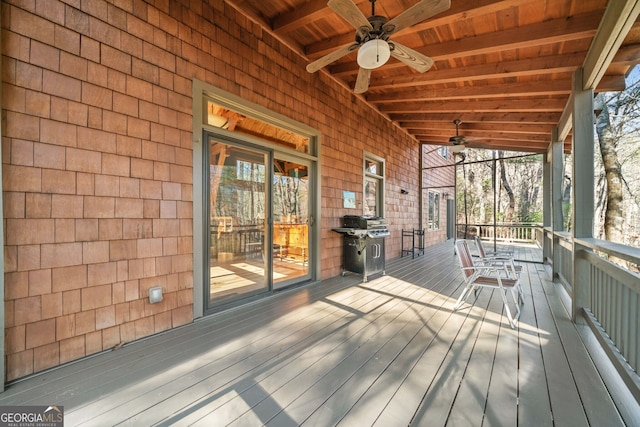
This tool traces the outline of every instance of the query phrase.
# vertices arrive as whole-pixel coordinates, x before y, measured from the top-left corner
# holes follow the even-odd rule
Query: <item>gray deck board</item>
[[[539,299],[543,294],[540,283],[537,279],[538,268],[544,268],[541,266],[531,266],[521,274],[526,299],[521,316],[521,326],[519,333],[520,365],[518,371],[519,397],[518,416],[518,426],[540,427],[553,425],[553,419],[549,397],[547,380],[545,374],[545,367],[541,347],[546,339],[544,332],[538,328],[538,322],[536,314],[536,306],[545,302]]]
[[[501,312],[502,301],[494,290],[488,309],[483,314],[478,337],[474,343],[474,347],[466,368],[464,375],[459,383],[456,399],[452,404],[446,426],[482,426],[487,402],[487,395],[491,379],[491,373],[493,366],[500,328],[502,319],[496,314]]]
[[[547,379],[550,398],[554,422],[559,425],[574,426],[580,426],[589,425],[580,398],[566,355],[564,346],[558,333],[557,325],[548,303],[549,297],[553,300],[558,298],[554,292],[550,295],[546,295],[553,288],[545,288],[543,293],[537,292],[533,294],[536,298],[536,313],[540,329],[546,332],[543,338],[544,344],[541,348],[544,362],[544,368]],[[568,320],[566,314],[563,319]]]
[[[11,384],[0,397],[0,404],[56,404],[65,406],[65,426],[155,425],[314,426],[378,426],[585,425],[623,425],[615,407],[556,292],[543,264],[524,263],[523,282],[526,298],[518,330],[510,329],[497,291],[484,290],[475,302],[454,313],[452,309],[462,283],[450,243],[428,248],[424,256],[399,258],[387,261],[387,274],[362,283],[360,276],[351,274],[284,292],[201,320],[192,324]],[[522,255],[534,260],[538,255],[528,248]]]

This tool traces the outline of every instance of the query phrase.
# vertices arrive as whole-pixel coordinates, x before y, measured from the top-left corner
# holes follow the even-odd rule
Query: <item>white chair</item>
[[[510,326],[515,329],[521,313],[520,305],[524,303],[524,294],[521,286],[519,276],[512,270],[509,274],[509,270],[513,268],[513,263],[493,261],[474,263],[466,241],[467,240],[459,240],[455,242],[456,250],[465,283],[465,286],[454,307],[454,311],[457,311],[467,299],[473,291],[476,295],[483,287],[498,289],[504,304],[505,310]],[[513,315],[507,297],[507,293],[510,293],[515,304],[515,315]]]
[[[483,258],[496,256],[497,257],[506,257],[513,258],[514,254],[513,250],[503,249],[492,251],[486,251],[484,247],[481,239],[476,235],[474,239],[480,257]]]
[[[507,262],[511,264],[511,268],[507,270],[509,273],[513,271],[519,276],[522,271],[522,265],[516,265],[514,261],[513,251],[506,250],[502,250],[490,252],[485,251],[482,241],[477,235],[475,238],[475,242],[479,258],[484,262],[496,261],[499,262]]]

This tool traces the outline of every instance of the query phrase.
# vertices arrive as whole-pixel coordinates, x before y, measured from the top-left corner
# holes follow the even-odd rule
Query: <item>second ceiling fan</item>
[[[368,18],[364,15],[352,0],[329,0],[327,6],[356,28],[355,42],[344,46],[307,65],[307,71],[313,73],[359,48],[358,53],[358,60],[359,70],[354,90],[355,93],[364,93],[368,89],[371,70],[382,66],[392,56],[421,73],[430,69],[434,61],[430,58],[408,47],[396,42],[390,41],[390,36],[403,29],[423,21],[450,8],[450,0],[422,0],[390,20],[386,17],[375,14],[375,0],[370,0],[372,7],[372,15]]]
[[[455,125],[456,131],[455,135],[449,138],[449,142],[451,145],[451,151],[455,153],[459,153],[463,151],[467,148],[467,144],[470,142],[475,141],[482,139],[477,137],[467,137],[459,134],[459,127],[462,123],[461,119],[456,119],[452,122]]]

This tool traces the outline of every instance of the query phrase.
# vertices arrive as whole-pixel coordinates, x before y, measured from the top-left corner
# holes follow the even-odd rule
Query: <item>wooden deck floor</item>
[[[21,404],[64,405],[66,426],[156,425],[245,426],[341,425],[350,426],[463,425],[518,426],[610,426],[624,425],[562,304],[543,264],[523,263],[526,301],[518,330],[509,328],[498,296],[485,289],[474,306],[453,313],[451,309],[460,291],[461,279],[450,243],[428,248],[424,256],[398,258],[387,262],[387,275],[361,283],[359,276],[350,274],[282,293],[163,334],[12,384],[0,397],[0,405]]]

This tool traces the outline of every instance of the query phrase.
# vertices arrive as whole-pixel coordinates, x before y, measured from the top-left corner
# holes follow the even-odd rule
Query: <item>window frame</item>
[[[440,231],[440,203],[441,195],[439,191],[429,190],[427,192],[427,231]]]
[[[367,205],[366,202],[366,194],[367,184],[374,182],[376,183],[376,204],[374,217],[385,217],[385,181],[386,163],[385,159],[370,152],[364,151],[363,154],[363,188],[362,192],[363,196],[363,205],[362,203],[363,214],[368,214],[365,211]],[[367,169],[370,162],[374,162],[378,164],[381,170],[379,171],[371,172]]]

